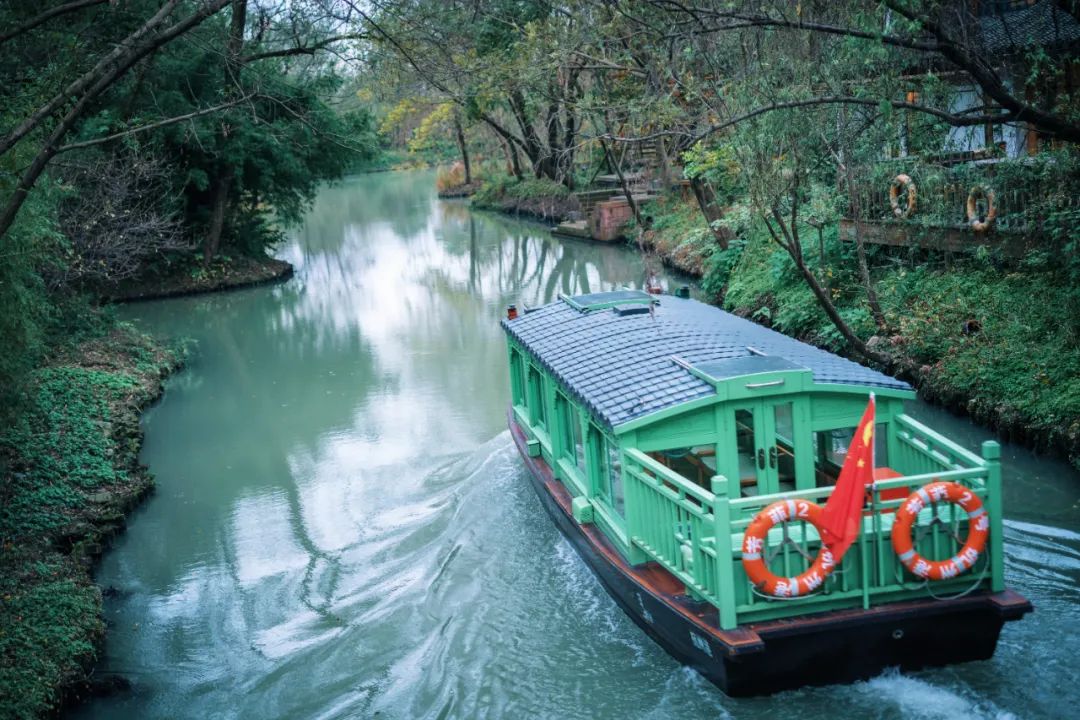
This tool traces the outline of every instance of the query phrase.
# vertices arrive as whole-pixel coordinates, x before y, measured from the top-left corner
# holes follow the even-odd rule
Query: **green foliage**
[[[682,155],[685,165],[684,171],[687,178],[700,178],[708,182],[715,192],[717,202],[723,205],[733,204],[745,191],[745,187],[736,155],[728,143],[710,144],[698,142]]]
[[[105,630],[100,615],[100,593],[90,582],[74,580],[72,564],[54,553],[21,554],[8,546],[0,566],[0,717],[31,720],[43,716],[56,707],[58,700],[56,689],[80,674],[86,661],[95,655],[95,643]]]
[[[0,718],[38,718],[56,710],[59,689],[84,678],[105,628],[100,616],[100,594],[86,572],[85,559],[60,554],[67,545],[98,541],[97,523],[109,523],[149,482],[138,468],[137,412],[158,390],[161,375],[180,361],[178,352],[161,348],[128,326],[109,325],[107,318],[79,323],[82,342],[68,342],[53,351],[54,364],[33,372],[26,407],[16,422],[0,434],[0,645]]]
[[[716,249],[708,257],[701,285],[707,296],[715,298],[722,298],[727,292],[732,272],[739,263],[746,246],[746,241],[742,239],[735,239],[730,242],[727,249]]]
[[[225,48],[229,29],[229,12],[220,13],[190,33],[187,42],[171,44],[159,51],[144,72],[131,73],[104,96],[79,128],[79,139],[91,139],[171,116],[182,116],[233,100],[243,92],[251,99],[231,109],[198,117],[148,133],[130,136],[122,140],[154,155],[170,159],[171,191],[162,194],[162,203],[172,203],[179,197],[186,229],[197,246],[210,226],[216,187],[228,185],[224,231],[218,251],[257,256],[280,240],[283,227],[298,222],[322,182],[332,181],[377,156],[380,147],[372,118],[363,106],[343,111],[331,106],[330,99],[340,92],[344,81],[334,63],[312,62],[300,69],[287,58],[272,57],[243,64],[234,77],[225,72],[223,52],[206,52],[206,48]],[[260,51],[257,37],[245,40],[244,55]],[[168,254],[158,260],[170,261]]]
[[[570,194],[566,186],[544,178],[531,178],[520,181],[510,176],[496,175],[485,181],[473,196],[473,203],[479,207],[499,207],[501,202],[508,198],[519,200],[565,198]]]
[[[47,291],[37,270],[39,265],[55,257],[50,251],[55,246],[56,238],[53,228],[54,199],[46,192],[37,189],[31,195],[16,223],[6,237],[0,256],[0,335],[0,344],[4,349],[0,354],[0,426],[9,423],[21,400],[25,378],[44,353],[47,330],[53,311]]]
[[[136,380],[128,374],[77,367],[59,367],[40,370],[34,375],[32,404],[13,426],[0,436],[0,445],[12,458],[12,478],[8,485],[9,499],[0,510],[0,527],[6,540],[19,540],[29,535],[54,532],[69,522],[71,513],[84,503],[86,491],[128,480],[126,474],[114,467],[113,458],[117,451],[116,439],[109,436],[112,406],[136,389]]]
[[[711,300],[721,300],[726,292],[728,276],[739,260],[746,243],[740,239],[734,239],[726,250],[722,250],[712,230],[706,222],[696,203],[684,201],[679,195],[671,194],[645,204],[642,208],[643,215],[651,219],[650,230],[643,238],[652,251],[660,255],[671,265],[684,272],[702,277],[702,288]]]

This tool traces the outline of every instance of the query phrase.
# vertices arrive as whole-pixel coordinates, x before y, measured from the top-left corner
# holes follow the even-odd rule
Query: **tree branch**
[[[135,47],[163,23],[177,6],[181,0],[167,0],[160,9],[139,28],[128,36],[89,70],[50,99],[0,140],[0,156],[6,154],[14,145],[62,107],[73,97],[80,96],[86,97],[85,93],[104,77],[113,74],[113,70],[124,57],[130,55]]]
[[[846,27],[814,22],[788,20],[760,14],[747,14],[731,11],[718,11],[695,7],[690,8],[680,2],[654,2],[653,5],[673,7],[682,12],[696,16],[702,15],[720,19],[734,21],[738,24],[722,25],[710,27],[698,20],[700,28],[695,34],[703,34],[750,27],[775,27],[787,29],[806,30],[827,34],[832,34],[874,41],[897,47],[925,52],[936,52],[940,49],[936,42],[932,43],[881,33],[868,32]]]
[[[56,17],[85,8],[105,3],[109,0],[75,0],[75,1],[46,10],[23,24],[0,36],[0,45],[20,35],[30,31]]]
[[[245,96],[232,101],[182,115],[135,127],[100,138],[72,143],[59,147],[54,154],[58,154],[74,150],[104,144],[123,137],[164,127],[221,111],[241,104],[255,97],[254,93]]]
[[[324,49],[337,42],[347,40],[359,40],[368,39],[370,35],[363,33],[354,33],[330,37],[309,45],[304,45],[252,54],[241,58],[239,63],[246,64],[269,58],[303,55],[313,55],[319,50]]]
[[[883,102],[897,109],[905,109],[933,116],[953,126],[960,127],[982,125],[988,123],[1005,123],[1019,120],[1018,116],[1010,112],[988,115],[968,115],[966,111],[958,114],[951,113],[927,106],[903,101],[881,100],[843,96],[823,96],[807,99],[776,103],[754,109],[721,123],[711,125],[698,133],[691,135],[685,132],[665,131],[637,137],[619,137],[608,134],[603,138],[619,142],[639,142],[672,135],[688,136],[691,144],[720,131],[762,115],[775,111],[826,105],[854,105],[878,108]]]

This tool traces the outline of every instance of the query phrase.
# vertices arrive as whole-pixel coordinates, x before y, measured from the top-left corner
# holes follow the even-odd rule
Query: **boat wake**
[[[1024,522],[1006,522],[1008,582],[1035,602],[1037,621],[1007,624],[993,660],[905,675],[893,671],[855,685],[803,689],[765,698],[729,699],[692,670],[678,664],[630,621],[554,526],[534,494],[508,432],[503,432],[474,450],[429,460],[424,468],[397,461],[378,467],[354,464],[324,449],[321,457],[292,457],[293,488],[239,498],[217,544],[217,556],[197,565],[164,594],[141,592],[132,577],[125,613],[150,619],[138,629],[118,629],[110,636],[132,646],[123,654],[142,660],[139,668],[110,668],[132,677],[148,717],[171,717],[190,706],[231,707],[237,717],[386,718],[559,718],[588,716],[594,718],[776,718],[797,704],[801,719],[831,718],[840,706],[848,716],[934,720],[1061,717],[1078,705],[1071,656],[1060,649],[1080,643],[1080,533]],[[207,651],[195,657],[172,652],[175,637]],[[290,691],[299,676],[311,687],[300,697]],[[154,677],[186,679],[152,686]],[[93,706],[108,718],[110,704]]]

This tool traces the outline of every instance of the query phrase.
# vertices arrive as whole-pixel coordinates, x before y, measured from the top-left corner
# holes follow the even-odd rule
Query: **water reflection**
[[[1054,716],[1076,705],[1068,647],[1080,628],[1080,522],[1075,509],[1075,475],[1010,448],[1009,580],[1033,595],[1040,609],[1033,620],[1009,627],[994,661],[911,677],[885,676],[857,686],[800,691],[773,698],[732,701],[666,655],[623,615],[542,513],[504,429],[505,351],[498,321],[507,303],[543,304],[556,296],[643,284],[644,265],[623,248],[552,239],[543,227],[434,199],[430,174],[392,174],[358,178],[322,192],[307,222],[281,254],[298,267],[294,281],[269,288],[132,306],[128,311],[149,329],[200,341],[190,367],[171,382],[165,400],[147,416],[144,459],[158,476],[159,489],[103,563],[99,580],[118,589],[106,606],[110,629],[104,668],[134,678],[132,693],[95,702],[76,715],[89,718],[573,717],[627,718],[784,716],[797,700],[802,717],[830,719],[841,705],[856,717]],[[931,418],[930,422],[977,444],[981,432],[959,419]]]

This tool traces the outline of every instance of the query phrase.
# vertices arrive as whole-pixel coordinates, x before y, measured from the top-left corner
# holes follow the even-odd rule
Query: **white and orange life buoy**
[[[907,498],[897,512],[891,534],[892,546],[900,561],[912,574],[925,579],[938,581],[955,577],[971,569],[976,563],[985,547],[989,532],[989,517],[978,497],[969,489],[957,483],[940,481],[925,485]],[[931,503],[945,501],[957,504],[968,514],[969,522],[968,535],[961,550],[950,559],[942,561],[929,560],[921,556],[914,550],[912,538],[912,527],[920,511]]]
[[[895,217],[900,218],[906,218],[911,216],[916,210],[916,205],[917,191],[916,186],[911,177],[906,174],[900,174],[895,177],[890,186],[889,195],[890,206]],[[900,193],[906,186],[906,207],[901,207],[899,201]]]
[[[972,230],[976,232],[986,232],[993,224],[996,217],[995,195],[993,189],[986,189],[976,184],[969,192],[966,204],[966,217]],[[987,206],[985,216],[980,217],[978,213],[978,203],[980,199],[985,199]]]
[[[789,578],[778,577],[769,570],[764,557],[769,530],[778,523],[793,521],[805,521],[821,532],[820,519],[822,508],[814,503],[803,500],[780,500],[766,507],[753,519],[745,532],[742,549],[742,564],[749,580],[758,591],[773,597],[797,597],[809,594],[818,589],[835,568],[835,562],[832,554],[823,544],[809,570]]]

